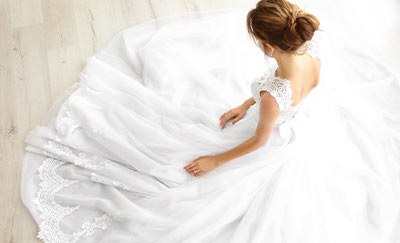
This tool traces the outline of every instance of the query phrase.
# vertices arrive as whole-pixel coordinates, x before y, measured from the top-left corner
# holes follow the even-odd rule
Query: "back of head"
[[[250,10],[247,15],[247,28],[250,35],[256,38],[264,43],[268,43],[274,45],[287,52],[295,53],[306,41],[311,40],[316,30],[318,30],[320,23],[318,19],[313,15],[301,9],[295,4],[285,0],[260,0],[254,9]]]

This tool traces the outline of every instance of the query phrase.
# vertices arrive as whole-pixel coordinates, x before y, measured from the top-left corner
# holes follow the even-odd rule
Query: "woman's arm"
[[[252,137],[241,144],[230,150],[215,156],[216,162],[218,166],[222,165],[224,163],[234,159],[238,157],[240,157],[257,149],[263,145],[263,143],[259,140],[258,140],[256,136],[252,136]]]
[[[248,99],[244,102],[243,101],[243,105],[244,105],[248,108],[252,105],[256,103],[253,97],[251,97]]]
[[[217,164],[220,165],[226,162],[236,158],[242,156],[255,150],[262,146],[268,141],[276,120],[280,113],[278,104],[276,103],[275,98],[265,91],[260,91],[262,92],[260,100],[260,117],[258,125],[255,133],[252,137],[241,144],[230,150],[215,156]],[[247,100],[244,103],[252,105],[253,98],[251,98]]]
[[[192,162],[183,168],[189,173],[193,173],[194,176],[199,176],[207,172],[228,161],[244,155],[255,150],[261,146],[266,143],[269,138],[275,123],[275,121],[280,113],[278,105],[273,97],[269,93],[265,91],[261,91],[260,104],[260,117],[258,125],[254,136],[238,146],[226,152],[217,155],[207,156],[202,156],[196,159]],[[249,104],[251,105],[253,98],[251,98],[243,104]]]

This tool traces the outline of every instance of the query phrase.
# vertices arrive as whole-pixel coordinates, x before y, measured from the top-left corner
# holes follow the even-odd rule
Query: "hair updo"
[[[306,41],[311,40],[316,30],[318,30],[320,23],[318,19],[313,15],[299,8],[298,5],[289,2],[285,0],[260,0],[256,5],[256,7],[248,12],[246,21],[247,29],[252,38],[256,37],[259,40],[264,44],[267,43],[274,45],[280,48],[281,50],[292,53],[297,53],[297,51]]]

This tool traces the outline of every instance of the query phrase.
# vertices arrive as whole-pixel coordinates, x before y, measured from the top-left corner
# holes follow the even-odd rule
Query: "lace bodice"
[[[292,106],[293,101],[291,97],[292,97],[292,93],[291,82],[290,80],[275,76],[275,72],[277,68],[277,63],[268,74],[264,74],[260,76],[253,80],[251,84],[251,91],[256,103],[255,105],[259,106],[260,95],[260,91],[264,90],[269,92],[275,99],[278,105],[280,110],[280,114],[275,124],[279,125],[291,120],[296,114],[301,106],[302,102],[295,106]],[[320,29],[314,33],[312,40],[306,42],[303,46],[298,49],[301,54],[305,50],[311,57],[321,59],[321,52],[319,43],[320,41]],[[259,118],[258,111],[257,113],[257,118]],[[257,111],[260,109],[257,107]],[[322,61],[321,64],[322,67]]]
[[[275,124],[279,125],[289,120],[294,117],[300,106],[300,104],[292,107],[293,100],[291,99],[292,95],[292,92],[290,80],[285,79],[271,75],[269,76],[261,76],[257,78],[252,82],[251,87],[252,93],[254,98],[256,102],[257,109],[255,110],[259,111],[260,91],[264,90],[269,92],[275,99],[279,107],[280,113]],[[257,119],[258,121],[259,115],[257,111]]]

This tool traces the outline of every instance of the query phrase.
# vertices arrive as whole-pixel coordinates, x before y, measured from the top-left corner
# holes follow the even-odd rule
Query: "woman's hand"
[[[192,173],[194,176],[198,176],[203,174],[215,168],[219,165],[217,160],[215,156],[202,156],[196,159],[192,162],[184,167],[185,171],[186,169],[188,173]]]
[[[234,117],[236,118],[232,120],[231,125],[233,125],[242,118],[243,118],[249,108],[249,106],[244,103],[243,104],[228,111],[222,114],[220,118],[220,128],[223,129],[225,125],[226,122],[232,118]]]

